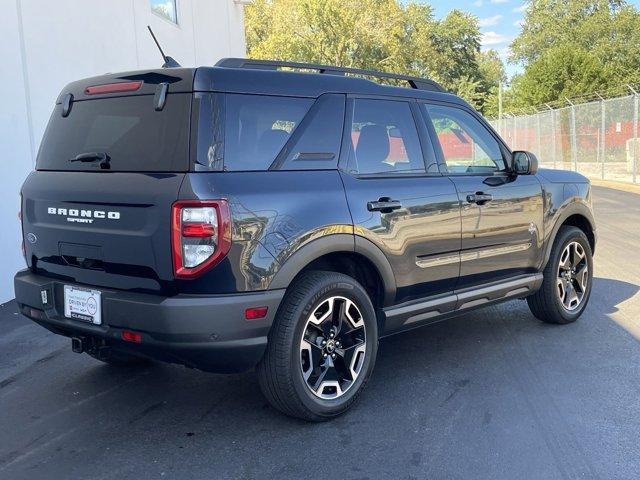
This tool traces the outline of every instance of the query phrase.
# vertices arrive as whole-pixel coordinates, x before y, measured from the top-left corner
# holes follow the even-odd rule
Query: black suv
[[[274,407],[289,415],[316,421],[333,417],[350,408],[372,373],[379,339],[505,299],[526,298],[534,315],[544,322],[567,323],[578,319],[587,304],[592,284],[592,259],[596,238],[589,181],[577,173],[537,169],[537,159],[528,152],[512,152],[485,120],[464,101],[425,79],[310,64],[227,59],[212,68],[172,68],[107,75],[71,83],[60,94],[39,151],[36,168],[23,183],[21,212],[27,268],[15,276],[15,293],[21,313],[53,332],[72,338],[72,348],[109,363],[123,365],[150,358],[215,372],[238,372],[256,367],[264,395]],[[410,88],[376,84],[362,76],[398,84],[406,82]]]

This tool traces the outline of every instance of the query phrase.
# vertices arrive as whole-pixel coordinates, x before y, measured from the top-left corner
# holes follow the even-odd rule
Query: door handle
[[[371,212],[375,211],[379,211],[383,213],[389,213],[394,210],[402,208],[401,201],[393,200],[387,197],[382,197],[375,201],[371,201],[367,203],[367,209]]]
[[[469,194],[466,198],[468,203],[474,203],[480,205],[484,204],[492,200],[493,198],[491,194],[486,194],[482,192],[477,192],[474,194]]]

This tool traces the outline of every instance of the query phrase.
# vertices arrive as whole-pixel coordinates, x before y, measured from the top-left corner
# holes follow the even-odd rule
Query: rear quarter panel
[[[338,171],[320,171],[207,172],[190,173],[186,177],[180,192],[180,199],[228,199],[232,217],[232,248],[226,258],[218,265],[198,279],[182,282],[179,290],[185,293],[225,293],[268,289],[275,275],[300,248],[318,238],[332,235],[345,234],[353,235],[353,227],[342,184]]]

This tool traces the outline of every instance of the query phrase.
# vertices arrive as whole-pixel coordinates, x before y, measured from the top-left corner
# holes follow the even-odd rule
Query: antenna
[[[149,24],[147,27],[164,60],[164,65],[163,63],[162,68],[168,68],[179,67],[181,66],[176,60],[169,56],[165,55],[165,54]]]

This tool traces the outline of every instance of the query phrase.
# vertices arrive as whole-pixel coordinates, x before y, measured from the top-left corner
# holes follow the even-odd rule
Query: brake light
[[[136,91],[142,86],[143,82],[141,81],[133,81],[129,82],[122,82],[99,85],[94,86],[90,86],[85,89],[85,94],[88,95],[104,94],[125,92]]]
[[[175,277],[188,279],[196,277],[220,262],[227,254],[231,246],[231,217],[227,200],[203,201],[188,200],[175,202],[172,207],[172,247],[174,270]]]
[[[203,238],[212,237],[216,235],[215,227],[213,224],[202,222],[195,223],[183,224],[182,229],[182,237]]]

